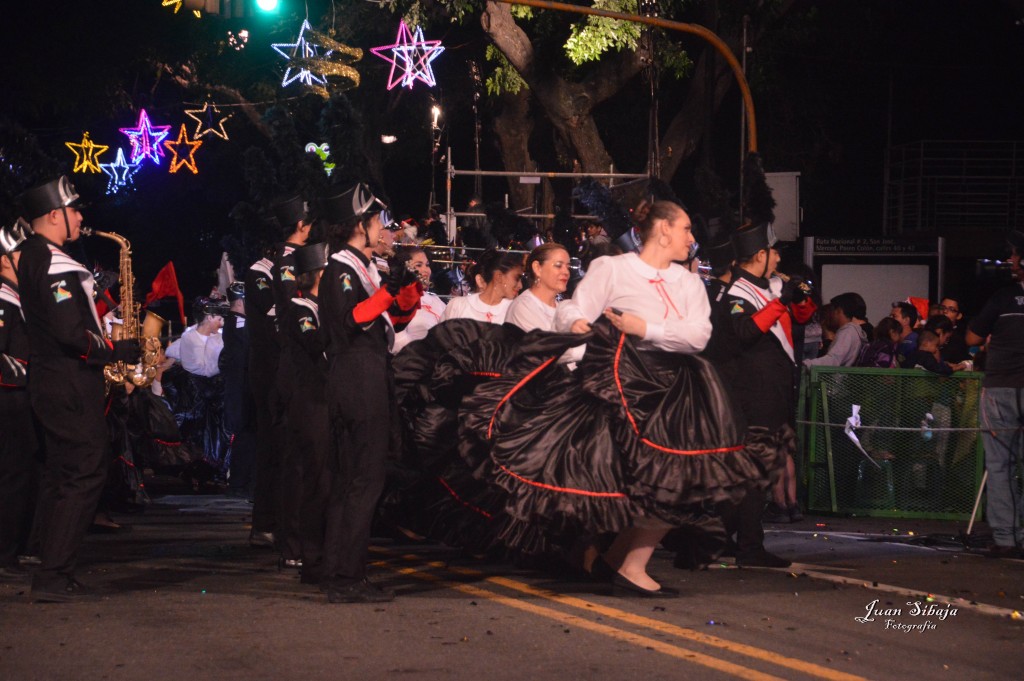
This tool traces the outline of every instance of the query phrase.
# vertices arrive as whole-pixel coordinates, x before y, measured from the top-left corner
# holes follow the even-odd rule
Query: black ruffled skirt
[[[568,541],[577,536],[616,532],[649,517],[671,525],[692,524],[712,504],[739,500],[753,486],[767,486],[782,463],[776,446],[762,433],[748,434],[736,417],[724,385],[708,362],[697,356],[639,350],[602,319],[587,336],[531,332],[524,335],[514,329],[457,320],[437,326],[425,340],[409,345],[396,360],[398,396],[413,427],[414,455],[448,486],[445,496],[466,511],[469,505],[492,516],[486,524],[475,523],[477,533],[523,550],[534,550],[542,540]],[[585,341],[587,353],[574,372],[556,362],[562,352]],[[476,484],[461,490],[452,486],[467,478]],[[448,526],[457,535],[467,527],[464,522]],[[465,515],[452,506],[448,521]]]

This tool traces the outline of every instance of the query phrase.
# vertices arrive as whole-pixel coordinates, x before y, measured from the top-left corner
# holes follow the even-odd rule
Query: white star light
[[[110,177],[106,191],[107,195],[116,193],[122,188],[133,185],[133,176],[139,169],[138,164],[130,164],[126,161],[123,148],[118,148],[115,162],[107,164],[99,164],[102,171]]]
[[[271,44],[272,48],[288,61],[295,59],[308,59],[320,57],[317,46],[308,42],[304,36],[305,32],[313,29],[307,20],[304,20],[298,36],[295,42],[290,44]],[[318,85],[325,86],[327,82],[326,78],[315,74],[305,68],[295,69],[289,66],[286,70],[282,83],[283,88],[297,80],[308,86]],[[323,56],[328,56],[333,53],[329,49]]]

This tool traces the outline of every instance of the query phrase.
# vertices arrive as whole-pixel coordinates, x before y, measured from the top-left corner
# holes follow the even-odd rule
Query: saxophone
[[[82,235],[102,237],[116,242],[120,248],[119,260],[120,302],[123,324],[113,326],[111,334],[113,340],[139,339],[141,348],[141,356],[139,364],[131,364],[121,361],[105,365],[103,372],[108,383],[119,385],[129,383],[137,387],[147,387],[154,381],[161,358],[162,345],[158,336],[166,321],[148,310],[146,320],[140,329],[139,314],[140,305],[134,299],[134,276],[132,270],[130,241],[117,233],[99,231],[82,225],[81,230]]]

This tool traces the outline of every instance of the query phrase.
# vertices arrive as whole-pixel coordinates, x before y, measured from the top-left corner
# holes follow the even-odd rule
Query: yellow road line
[[[396,566],[383,561],[374,564],[397,573],[440,584],[478,598],[486,599],[500,604],[582,629],[601,634],[620,641],[650,649],[675,658],[700,665],[750,681],[786,681],[781,678],[678,646],[565,613],[474,586],[450,581],[438,576],[411,568]]]
[[[406,554],[401,559],[418,562],[436,568],[444,569],[454,573],[481,579],[488,582],[572,607],[664,633],[757,659],[830,681],[867,681],[863,677],[843,672],[802,660],[781,655],[772,651],[720,638],[682,627],[578,598],[535,587],[519,581],[497,576],[488,576],[476,570],[448,565],[442,562],[430,561],[413,554]]]

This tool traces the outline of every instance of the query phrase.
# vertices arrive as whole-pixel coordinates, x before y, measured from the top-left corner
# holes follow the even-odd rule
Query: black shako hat
[[[308,221],[308,205],[302,196],[298,194],[280,197],[272,204],[272,209],[276,218],[282,227],[288,227],[293,228],[301,221]]]
[[[742,260],[750,258],[761,250],[777,248],[778,240],[770,223],[765,222],[743,227],[732,234],[731,241],[735,254],[735,259]]]
[[[21,201],[24,211],[23,217],[30,221],[38,218],[54,210],[76,205],[80,198],[74,186],[65,175],[27,190],[21,196]]]
[[[230,284],[227,289],[227,300],[230,302],[234,302],[238,300],[244,300],[245,296],[245,284],[241,281],[235,281]]]
[[[320,199],[317,212],[329,223],[334,224],[340,224],[371,211],[382,210],[386,207],[372,192],[366,184],[358,183],[338,193],[333,193],[329,190],[327,195]]]
[[[0,254],[10,254],[16,251],[21,244],[27,237],[33,233],[31,226],[22,218],[18,218],[14,224],[0,228]]]
[[[324,242],[309,244],[296,249],[293,254],[295,272],[297,275],[315,271],[326,267],[328,256],[328,244]]]

